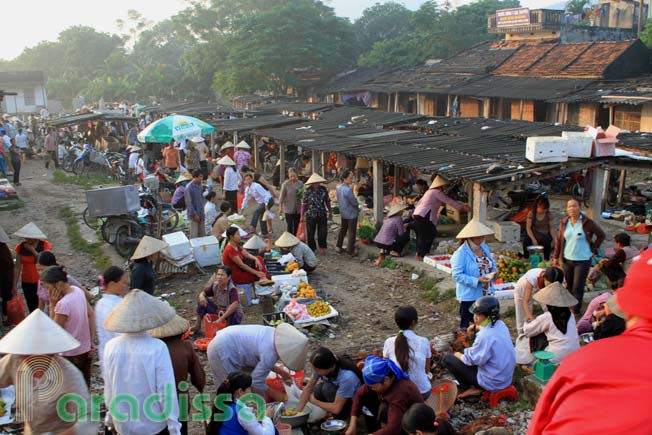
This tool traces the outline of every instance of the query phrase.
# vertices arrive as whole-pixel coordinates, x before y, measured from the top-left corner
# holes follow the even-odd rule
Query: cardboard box
[[[457,223],[468,223],[468,213],[464,211],[458,210],[450,206],[444,206],[439,209],[439,215],[445,214],[443,215]]]
[[[593,138],[585,132],[562,132],[562,138],[566,139],[567,143],[567,153],[569,158],[590,158],[593,144]]]
[[[507,221],[503,221],[501,222],[492,222],[492,227],[494,230],[496,239],[501,242],[517,242],[521,240],[521,226],[515,222]]]
[[[207,236],[209,237],[194,238],[190,240],[190,245],[197,264],[203,267],[222,264],[221,251],[218,240],[215,236]]]
[[[526,157],[530,162],[537,163],[542,163],[565,162],[568,160],[567,145],[567,141],[560,137],[543,137],[528,137],[526,144]]]
[[[172,233],[163,235],[162,239],[170,245],[165,249],[167,256],[173,259],[178,260],[188,256],[192,253],[190,242],[186,236],[182,231]]]

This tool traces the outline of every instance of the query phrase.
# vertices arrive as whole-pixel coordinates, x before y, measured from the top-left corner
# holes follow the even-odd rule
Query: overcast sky
[[[3,38],[3,48],[0,52],[0,58],[11,59],[20,54],[25,47],[33,46],[44,40],[55,40],[60,31],[74,25],[87,25],[106,32],[117,32],[116,19],[125,19],[128,9],[135,9],[153,21],[160,21],[176,13],[188,4],[183,0],[58,0],[54,1],[34,0],[20,0],[11,7],[11,15],[4,18],[1,34]],[[360,16],[363,10],[377,2],[376,0],[330,0],[330,4],[334,7],[338,15],[353,18]],[[402,0],[403,4],[412,9],[418,8],[425,0]],[[467,3],[471,0],[452,0],[453,5]],[[523,4],[545,1],[546,0],[522,0]]]

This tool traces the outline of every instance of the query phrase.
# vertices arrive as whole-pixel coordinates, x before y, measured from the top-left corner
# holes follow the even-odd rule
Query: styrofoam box
[[[615,152],[616,144],[619,141],[616,139],[607,138],[605,139],[597,139],[594,148],[594,157],[603,157],[614,156]]]
[[[492,226],[494,230],[496,239],[501,242],[516,242],[520,241],[521,235],[521,228],[519,224],[509,221],[505,221],[501,222],[493,222]]]
[[[292,277],[288,274],[284,275],[272,275],[271,278],[277,285],[279,285],[285,282],[292,286],[298,286],[302,281],[308,283],[308,279],[307,276],[301,277],[295,277],[297,278]]]
[[[439,270],[448,274],[452,274],[452,267],[449,267],[450,263],[450,259],[449,261],[445,261],[437,262],[436,267]]]
[[[591,157],[593,138],[584,132],[562,132],[562,138],[567,139],[567,151],[568,157],[581,158],[587,158]]]
[[[451,256],[449,255],[430,255],[424,257],[423,262],[434,267],[437,267],[437,264],[441,262],[442,263],[449,263],[450,261]]]
[[[567,145],[567,141],[560,137],[545,137],[528,137],[526,144],[526,158],[530,161],[534,163],[559,162],[565,162],[568,160]]]
[[[182,231],[172,233],[163,235],[162,239],[170,245],[166,248],[167,256],[173,259],[181,259],[191,254],[192,252],[190,242],[186,236]]]
[[[205,237],[190,239],[190,245],[196,261],[202,267],[221,264],[222,263],[221,256],[221,252],[218,240],[215,236],[209,236]]]

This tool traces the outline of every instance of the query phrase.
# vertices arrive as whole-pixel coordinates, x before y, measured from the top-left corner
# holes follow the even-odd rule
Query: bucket
[[[238,193],[237,193],[237,209],[240,210],[242,209],[242,203],[244,199],[244,194]]]
[[[269,387],[269,388],[280,392],[285,393],[285,387],[283,378],[279,375],[271,371],[266,379],[266,383]],[[290,371],[288,370],[295,384],[299,389],[303,389],[305,374],[303,370],[298,372]]]
[[[211,339],[215,337],[217,331],[223,329],[227,327],[227,322],[225,321],[218,323],[219,315],[213,314],[206,314],[203,319],[205,330],[205,337]]]
[[[292,426],[288,424],[283,423],[279,423],[275,426],[278,431],[279,435],[292,435]]]

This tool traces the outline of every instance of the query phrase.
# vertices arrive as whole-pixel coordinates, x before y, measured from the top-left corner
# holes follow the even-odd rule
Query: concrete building
[[[14,92],[18,95],[6,96],[2,104],[2,112],[12,114],[38,113],[43,107],[47,108],[47,97],[45,87],[45,79],[43,71],[18,71],[14,72],[0,72],[0,90],[7,92]]]

